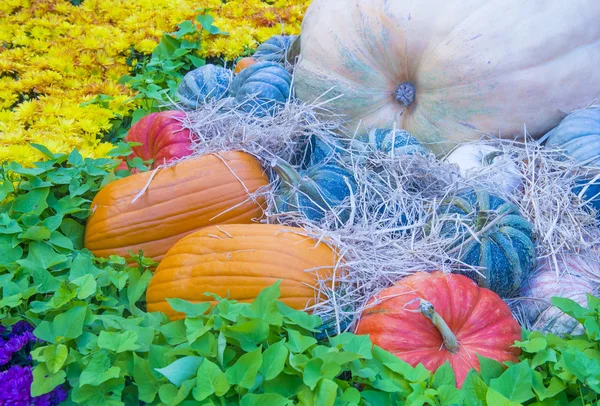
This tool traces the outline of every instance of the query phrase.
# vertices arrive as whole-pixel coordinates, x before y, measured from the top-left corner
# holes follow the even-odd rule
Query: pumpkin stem
[[[271,165],[273,169],[281,179],[285,183],[291,186],[299,185],[301,179],[301,175],[288,163],[281,159],[277,158],[272,161]]]
[[[396,100],[404,104],[405,108],[406,107],[410,106],[414,101],[416,91],[415,87],[412,83],[408,82],[403,82],[405,83],[400,84],[397,89],[394,93]]]
[[[442,335],[444,345],[449,352],[453,354],[457,353],[459,350],[459,345],[458,341],[456,337],[442,317],[436,312],[433,305],[429,302],[421,298],[419,308],[420,312],[426,317],[432,321],[432,322]]]

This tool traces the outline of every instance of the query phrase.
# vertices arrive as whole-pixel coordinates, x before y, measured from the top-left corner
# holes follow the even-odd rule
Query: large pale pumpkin
[[[167,302],[166,298],[178,298],[194,302],[215,302],[213,297],[203,294],[209,292],[243,302],[251,302],[261,290],[281,279],[281,301],[296,309],[302,309],[318,300],[319,295],[316,289],[318,278],[326,278],[332,275],[337,261],[336,253],[325,243],[319,243],[307,236],[303,229],[278,225],[253,224],[249,225],[227,225],[207,227],[184,238],[171,248],[156,270],[149,285],[146,297],[148,311],[162,311],[174,320],[182,318],[183,314],[175,312]]]
[[[400,280],[396,285],[384,290],[377,295],[377,302],[363,312],[356,330],[356,334],[369,334],[372,342],[414,366],[421,363],[432,372],[448,361],[453,369],[457,385],[461,386],[469,370],[473,368],[479,370],[478,355],[504,362],[518,362],[519,349],[513,346],[514,342],[521,339],[521,329],[508,307],[496,293],[478,286],[465,276],[440,272],[428,273],[420,272]]]
[[[88,221],[85,236],[85,246],[97,256],[107,257],[113,254],[128,257],[130,249],[135,255],[140,250],[144,250],[144,255],[158,261],[181,238],[205,226],[229,223],[250,223],[253,219],[261,217],[264,198],[253,199],[248,195],[269,184],[268,179],[258,161],[250,155],[239,152],[224,152],[217,155],[208,155],[184,161],[165,169],[159,170],[154,177],[152,172],[139,173],[110,183],[97,194],[91,205],[92,214]]]
[[[600,96],[600,8],[597,0],[554,1],[482,0],[449,1],[439,0],[313,0],[303,20],[301,57],[295,72],[296,96],[303,101],[336,99],[325,105],[328,109],[347,115],[350,134],[361,120],[366,129],[397,126],[406,130],[437,152],[446,151],[456,142],[480,138],[482,132],[513,138],[514,134],[522,135],[525,123],[530,134],[540,136],[557,124],[563,116],[561,112],[583,107]]]

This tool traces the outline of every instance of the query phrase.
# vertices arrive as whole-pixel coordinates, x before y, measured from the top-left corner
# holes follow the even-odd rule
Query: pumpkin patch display
[[[206,227],[182,239],[170,249],[156,270],[150,282],[146,298],[148,311],[161,311],[174,320],[184,318],[183,314],[173,311],[166,298],[177,298],[195,302],[215,302],[214,298],[203,293],[208,292],[242,302],[251,302],[261,290],[281,279],[281,302],[299,311],[321,299],[317,288],[319,278],[331,278],[337,263],[337,255],[326,243],[319,243],[307,236],[305,231],[299,228],[268,224],[237,224]]]
[[[456,241],[448,251],[464,264],[480,268],[478,272],[468,272],[468,276],[475,280],[480,286],[488,288],[503,297],[510,297],[517,289],[534,268],[536,261],[535,247],[533,239],[533,226],[521,216],[516,206],[484,190],[480,189],[467,191],[443,201],[438,210],[439,221],[441,221],[441,234],[448,237],[455,237]]]
[[[292,77],[290,73],[280,65],[274,62],[258,62],[241,71],[233,80],[230,91],[230,95],[235,97],[235,101],[242,111],[251,112],[259,116],[274,115],[278,105],[285,103],[291,95],[291,85]]]
[[[184,106],[190,109],[196,109],[202,104],[212,99],[217,100],[221,99],[227,95],[232,78],[232,72],[222,67],[208,64],[187,73],[184,77],[177,90],[176,95]]]
[[[526,279],[516,296],[521,297],[524,316],[532,329],[561,336],[582,334],[584,330],[582,325],[575,319],[565,314],[551,304],[552,297],[561,297],[571,299],[583,306],[587,306],[587,294],[593,294],[600,279],[600,258],[597,253],[589,252],[582,254],[569,253],[557,256],[556,263],[550,258],[543,259],[533,274]]]
[[[371,300],[362,314],[356,329],[356,334],[368,334],[374,344],[392,353],[413,366],[422,363],[429,371],[435,371],[448,360],[454,372],[457,386],[461,387],[469,370],[473,368],[479,371],[479,355],[501,362],[518,362],[520,350],[512,345],[521,338],[521,328],[513,317],[509,308],[495,292],[478,286],[470,279],[461,275],[438,272],[429,273],[420,272],[404,278],[391,287],[383,290]]]
[[[303,19],[301,56],[295,71],[295,88],[298,99],[308,102],[324,97],[330,100],[326,108],[347,118],[348,132],[353,134],[359,124],[369,130],[373,128],[403,128],[436,152],[447,152],[459,142],[480,139],[482,132],[512,139],[523,134],[523,125],[532,136],[540,137],[560,122],[562,110],[569,111],[586,105],[599,97],[600,72],[597,68],[600,58],[600,8],[595,0],[580,0],[547,4],[536,1],[525,3],[516,0],[498,1],[475,0],[460,2],[433,0],[410,1],[362,0],[314,0]],[[547,22],[546,30],[536,26],[539,21]]]
[[[352,173],[345,169],[332,163],[318,165],[303,171],[297,171],[288,163],[278,159],[273,165],[274,170],[282,181],[276,196],[277,209],[281,212],[301,211],[309,220],[320,222],[328,212],[335,212],[338,219],[343,223],[347,221],[350,213],[348,209],[340,210],[335,209],[358,190]]]
[[[208,155],[184,161],[156,172],[143,172],[113,182],[101,189],[91,204],[92,213],[88,221],[85,234],[85,247],[101,258],[116,254],[128,258],[130,250],[135,254],[142,249],[146,257],[159,261],[179,239],[203,227],[216,224],[239,223],[249,223],[262,216],[264,199],[260,197],[253,198],[249,195],[270,184],[258,160],[243,152],[224,152],[217,155]]]
[[[125,137],[125,141],[140,143],[141,145],[132,147],[133,153],[133,157],[140,157],[143,161],[153,160],[152,169],[176,159],[182,158],[188,156],[192,153],[191,147],[192,141],[191,131],[183,126],[183,121],[186,117],[186,113],[181,111],[163,111],[149,114],[141,119],[132,126]],[[127,167],[124,162],[119,169],[126,169]]]

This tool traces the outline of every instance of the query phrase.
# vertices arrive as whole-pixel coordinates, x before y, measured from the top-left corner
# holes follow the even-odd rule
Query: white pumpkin
[[[347,116],[349,134],[354,134],[359,123],[365,126],[358,133],[374,128],[404,128],[436,152],[447,152],[458,142],[479,139],[483,132],[510,138],[523,135],[524,124],[531,135],[539,137],[559,123],[564,112],[584,107],[600,96],[600,9],[598,0],[547,1],[491,0],[313,0],[303,20],[301,57],[295,73],[296,96],[304,101],[335,99],[324,106],[328,109]]]
[[[520,289],[517,296],[522,299],[521,306],[524,315],[533,329],[548,333],[559,335],[571,334],[575,335],[584,333],[583,327],[573,318],[563,313],[557,308],[551,305],[551,297],[563,297],[571,299],[587,308],[587,293],[593,294],[598,285],[600,278],[600,259],[596,253],[587,252],[583,255],[573,254],[565,254],[557,258],[557,268],[551,259],[542,260],[535,272],[531,275]]]
[[[481,143],[469,143],[460,145],[451,152],[443,161],[457,166],[460,176],[465,179],[474,179],[478,184],[489,187],[492,190],[499,190],[505,194],[514,194],[522,185],[522,175],[513,159],[503,154],[502,151],[489,145]]]

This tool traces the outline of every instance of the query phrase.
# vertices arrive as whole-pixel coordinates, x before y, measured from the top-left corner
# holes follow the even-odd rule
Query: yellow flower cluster
[[[231,35],[204,36],[202,56],[218,56],[231,60],[273,35],[284,33],[299,33],[302,16],[311,0],[277,0],[273,1],[247,0],[84,0],[78,7],[65,0],[0,0],[0,161],[16,161],[28,166],[42,158],[39,152],[26,144],[32,142],[42,144],[56,152],[68,152],[76,146],[85,158],[104,156],[113,146],[101,139],[111,127],[111,119],[129,113],[136,107],[131,90],[117,83],[120,77],[129,73],[127,61],[132,49],[143,54],[150,54],[164,33],[175,31],[177,24],[185,20],[193,20],[199,9],[209,9],[217,27]],[[101,94],[111,96],[104,104],[86,103]]]

